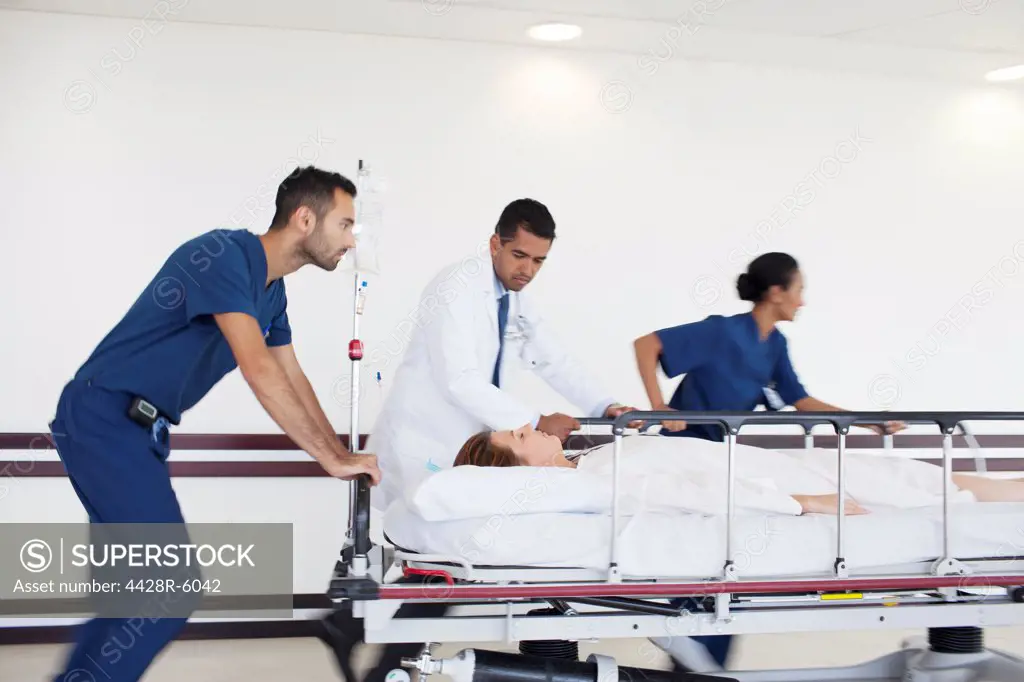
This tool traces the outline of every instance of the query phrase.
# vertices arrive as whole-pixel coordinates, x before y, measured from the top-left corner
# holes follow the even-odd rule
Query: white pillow
[[[541,513],[607,513],[611,504],[611,487],[609,478],[563,467],[484,467],[465,465],[443,470],[428,477],[405,499],[409,509],[425,520],[434,521],[487,517],[497,514],[510,515]]]

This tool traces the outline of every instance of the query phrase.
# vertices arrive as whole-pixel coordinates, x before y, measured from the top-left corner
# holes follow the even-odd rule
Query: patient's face
[[[535,430],[531,425],[527,424],[517,430],[494,432],[491,437],[494,443],[510,448],[516,456],[521,466],[572,466],[564,456],[561,441],[555,436]]]

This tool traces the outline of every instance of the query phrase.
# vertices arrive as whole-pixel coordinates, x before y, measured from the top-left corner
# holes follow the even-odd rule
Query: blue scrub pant
[[[705,636],[693,636],[689,638],[701,644],[706,648],[713,659],[725,670],[726,664],[733,641],[733,635],[709,635]],[[701,607],[697,600],[690,598],[671,599],[670,604],[676,608],[685,608],[692,612],[700,611]]]
[[[63,390],[51,429],[54,443],[73,487],[86,510],[91,524],[128,523],[185,523],[171,483],[166,461],[169,451],[169,437],[165,423],[149,431],[126,416],[131,398],[127,394],[99,388],[84,380],[73,380]],[[154,617],[117,618],[94,618],[79,628],[74,648],[55,682],[79,682],[92,679],[108,682],[128,682],[140,679],[152,661],[179,633],[187,621],[185,617]],[[179,602],[175,604],[175,615],[193,611],[195,606]]]
[[[703,645],[709,652],[711,656],[723,669],[727,668],[727,662],[729,653],[732,645],[733,635],[712,635],[708,636],[697,636],[690,638]]]

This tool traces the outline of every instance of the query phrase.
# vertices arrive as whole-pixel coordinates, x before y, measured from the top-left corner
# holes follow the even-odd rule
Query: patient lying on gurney
[[[652,434],[623,438],[620,459],[620,490],[631,499],[641,498],[646,509],[662,507],[699,513],[727,514],[728,461],[725,444],[697,439],[666,438]],[[836,514],[838,507],[838,452],[819,449],[784,452],[736,444],[734,462],[734,502],[737,512],[748,511],[798,515],[808,513]],[[942,505],[945,472],[938,466],[910,458],[846,452],[844,456],[845,514],[868,514],[868,507],[912,508]],[[468,438],[455,460],[454,466],[504,467],[519,466],[574,468],[591,475],[610,476],[613,472],[613,444],[594,447],[572,459],[565,456],[559,439],[525,426],[514,431],[482,432]],[[950,502],[1024,502],[1024,479],[996,479],[953,473]]]

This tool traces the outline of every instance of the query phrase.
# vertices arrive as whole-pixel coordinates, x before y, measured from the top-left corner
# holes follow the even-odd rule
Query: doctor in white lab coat
[[[482,430],[517,429],[528,423],[563,440],[580,425],[574,417],[559,413],[545,415],[503,388],[502,380],[513,363],[519,363],[537,373],[586,415],[613,417],[635,408],[618,405],[557,341],[524,289],[544,264],[555,236],[555,224],[546,206],[532,199],[519,199],[506,206],[486,249],[444,269],[428,284],[405,326],[415,327],[366,448],[376,455],[381,474],[380,484],[372,489],[373,506],[384,511],[394,501],[412,494],[425,478],[451,465],[466,439]],[[357,682],[352,670],[352,650],[363,639],[362,622],[339,610],[325,617],[321,637],[333,651],[346,682]],[[401,667],[402,657],[416,657],[421,647],[417,644],[388,644],[362,682],[386,682],[389,671]],[[401,618],[442,617],[449,607],[442,603],[405,603],[395,615]]]
[[[564,414],[543,415],[527,402],[502,388],[502,378],[514,362],[535,372],[586,416],[613,417],[633,408],[619,405],[558,341],[525,290],[545,262],[555,237],[555,224],[546,206],[534,200],[522,198],[506,206],[486,249],[444,269],[424,288],[418,307],[409,315],[416,326],[366,447],[377,456],[382,475],[381,484],[373,490],[374,505],[382,510],[399,497],[412,493],[424,478],[451,465],[461,446],[471,435],[485,429],[516,429],[527,423],[563,439],[580,426],[577,420]]]

